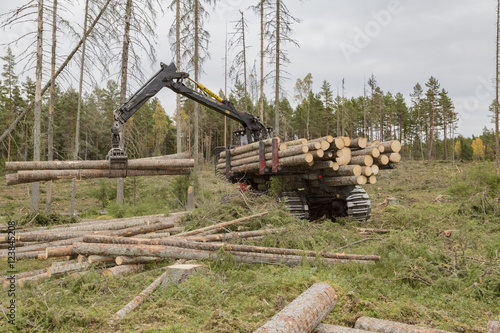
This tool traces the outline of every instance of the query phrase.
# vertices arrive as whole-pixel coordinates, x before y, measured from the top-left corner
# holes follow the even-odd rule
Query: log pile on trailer
[[[229,176],[247,173],[255,175],[253,179],[258,190],[267,190],[266,181],[270,175],[282,178],[291,187],[303,187],[305,180],[310,186],[319,187],[321,183],[331,186],[339,186],[372,184],[376,183],[376,176],[381,168],[392,167],[392,163],[398,163],[401,159],[400,153],[401,145],[398,140],[382,142],[375,141],[370,143],[363,137],[355,138],[327,136],[313,140],[300,139],[281,143],[278,138],[270,139],[221,152],[216,167],[219,172]],[[258,176],[263,176],[260,180]]]

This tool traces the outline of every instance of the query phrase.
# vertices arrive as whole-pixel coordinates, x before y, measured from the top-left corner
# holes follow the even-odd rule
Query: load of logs
[[[376,177],[380,169],[394,168],[394,164],[400,162],[401,143],[397,140],[381,142],[377,141],[368,142],[367,138],[361,137],[357,138],[325,136],[314,140],[301,139],[280,143],[278,138],[270,139],[235,148],[221,152],[216,167],[221,174],[225,174],[228,178],[242,174],[253,174],[259,190],[266,190],[267,188],[265,176],[280,176],[290,188],[298,188],[303,186],[306,180],[310,186],[319,187],[321,181],[328,186],[362,185],[376,183]],[[259,175],[263,176],[260,182]]]
[[[70,179],[113,178],[131,176],[183,175],[189,174],[194,165],[194,160],[190,158],[189,152],[176,154],[129,160],[111,164],[109,160],[60,161],[37,161],[15,162],[6,162],[5,169],[11,171],[16,171],[16,173],[6,174],[6,180],[7,185],[14,185],[18,184],[61,179]]]

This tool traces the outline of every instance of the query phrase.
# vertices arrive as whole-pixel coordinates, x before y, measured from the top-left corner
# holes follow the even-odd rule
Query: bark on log
[[[339,167],[338,163],[331,161],[315,161],[314,165],[310,168],[313,170],[327,169],[331,169],[332,171],[336,170],[334,169],[335,167],[337,168]]]
[[[38,269],[40,270],[36,270],[24,272],[16,274],[14,274],[15,278],[16,281],[23,278],[35,276],[41,274],[46,273],[46,269]],[[10,280],[8,279],[12,276],[10,275],[8,276],[6,276],[0,277],[0,283],[4,284],[5,285],[11,284],[14,280]]]
[[[38,259],[38,255],[41,254],[45,254],[45,251],[34,251],[30,252],[26,252],[16,253],[16,257],[15,255],[16,260],[29,259]]]
[[[155,257],[140,256],[138,257],[118,256],[115,259],[115,263],[118,265],[123,265],[140,264],[144,264],[157,261],[161,261],[162,259],[163,258]]]
[[[357,138],[351,139],[351,143],[350,143],[349,147],[355,149],[363,149],[367,147],[367,145],[368,141],[366,137],[359,137]]]
[[[49,247],[54,247],[66,245],[69,245],[75,242],[81,242],[83,239],[83,237],[79,237],[77,238],[67,239],[59,241],[44,243],[36,244],[28,246],[26,246],[16,250],[16,256],[17,256],[23,253],[30,253],[30,251],[39,251],[39,253],[42,249],[44,251]],[[0,257],[6,257],[8,256],[8,252],[9,251],[5,250],[0,252]]]
[[[308,142],[307,139],[303,138],[300,139],[296,140],[294,140],[285,142],[283,143],[287,146],[285,147],[289,147],[297,145],[302,145],[307,143]],[[281,143],[280,145],[280,151],[281,149]]]
[[[301,155],[309,152],[309,147],[306,145],[299,145],[301,146],[296,146],[290,149],[283,150],[278,152],[278,157],[279,159],[283,158],[297,155]],[[260,158],[258,154],[254,156],[248,157],[243,159],[231,160],[231,167],[234,167],[246,164],[252,163],[259,162]],[[226,165],[225,160],[217,164],[217,168],[221,169],[225,169]],[[272,153],[270,152],[265,154],[265,160],[272,160]]]
[[[388,141],[380,143],[384,148],[384,152],[387,153],[396,153],[400,152],[402,146],[401,145],[400,141],[396,140],[391,140],[393,141]]]
[[[365,333],[368,331],[362,330],[335,325],[325,324],[320,324],[311,332],[314,333]]]
[[[22,278],[16,281],[17,284],[22,287],[23,286],[27,283],[37,282],[38,281],[49,277],[47,273],[41,273],[41,274],[29,277]]]
[[[108,160],[85,160],[83,161],[38,161],[6,162],[5,166],[6,170],[14,170],[18,171],[23,170],[75,170],[84,169],[109,170],[110,165]],[[141,159],[137,160],[133,159],[128,161],[128,170],[137,169],[143,170],[148,169],[182,169],[194,167],[194,159],[156,159],[152,160],[146,159]],[[120,169],[116,167],[112,167],[113,170]]]
[[[344,142],[345,147],[349,147],[351,143],[351,139],[348,137],[343,137],[341,138],[345,141]]]
[[[368,147],[368,148],[357,150],[352,151],[352,153],[351,153],[354,158],[354,156],[365,155],[369,155],[375,158],[380,156],[380,152],[378,148],[374,147]]]
[[[324,172],[325,177],[326,176],[334,176],[338,177],[347,176],[358,176],[362,175],[362,167],[359,165],[344,165],[338,167],[340,168],[336,171],[332,170],[332,171],[328,170],[328,172]]]
[[[233,232],[221,234],[217,234],[205,236],[188,236],[184,238],[177,238],[177,235],[171,238],[183,240],[187,240],[199,242],[208,242],[221,241],[225,241],[243,238],[247,238],[261,236],[267,234],[272,234],[286,231],[286,229],[270,229],[253,231],[237,232]]]
[[[351,158],[350,164],[352,164],[364,166],[369,166],[373,165],[374,161],[373,157],[369,155],[358,155],[360,156],[355,156]]]
[[[371,260],[376,261],[380,260],[380,256],[370,255],[360,255],[340,253],[332,253],[321,251],[313,251],[293,249],[264,247],[221,243],[204,243],[193,241],[190,239],[151,239],[104,237],[90,236],[84,238],[84,242],[109,244],[134,245],[155,245],[179,247],[197,250],[214,251],[218,251],[222,249],[233,252],[245,252],[262,253],[282,255],[307,256],[315,257],[320,256],[324,258],[352,260]]]
[[[87,262],[83,262],[85,263],[76,263],[62,266],[52,267],[51,267],[47,269],[47,273],[48,277],[49,277],[66,274],[68,273],[81,271],[89,268],[93,265]]]
[[[174,154],[158,156],[144,158],[138,159],[135,160],[149,160],[168,159],[188,159],[191,157],[189,151],[185,152],[179,153]]]
[[[362,176],[353,176],[331,177],[324,177],[323,180],[327,185],[332,186],[336,186],[357,185],[363,185],[367,183],[367,179],[366,177],[361,175]]]
[[[374,159],[374,163],[380,166],[380,165],[384,166],[388,164],[389,162],[389,157],[387,157],[387,156],[383,154],[377,158]]]
[[[15,185],[25,183],[44,181],[62,179],[70,179],[74,178],[81,179],[104,178],[116,178],[130,176],[150,176],[173,175],[185,175],[190,174],[191,170],[187,169],[159,170],[112,170],[110,175],[110,170],[94,170],[91,169],[87,170],[46,170],[24,171],[18,171],[15,175],[17,176],[16,180],[6,176],[7,185]]]
[[[148,233],[156,231],[161,230],[172,228],[175,226],[174,222],[160,222],[149,225],[133,227],[120,230],[112,231],[104,231],[94,232],[97,234],[103,234],[113,236],[117,236],[130,237],[139,234]]]
[[[390,162],[395,163],[399,163],[401,160],[401,155],[398,153],[384,153],[384,155],[388,157]]]
[[[144,300],[147,297],[154,292],[159,285],[168,277],[169,272],[167,270],[162,274],[151,284],[123,308],[113,315],[111,321],[123,319],[125,316],[139,306]]]
[[[308,141],[311,142],[315,142],[328,141],[326,142],[331,143],[336,139],[332,136],[328,135],[323,137],[322,137],[311,140]]]
[[[238,155],[254,150],[259,149],[260,142],[254,142],[254,143],[246,145],[240,147],[236,147],[230,150],[230,152],[231,156],[235,156]],[[268,140],[263,140],[265,146],[269,146],[272,145],[272,140],[274,139],[266,139]],[[220,157],[224,158],[226,156],[226,152],[224,151],[220,153]],[[278,143],[280,143],[280,139],[276,138],[278,141]]]
[[[337,295],[335,291],[329,284],[323,283],[316,283],[284,308],[254,333],[288,333],[311,332],[333,309],[337,302]]]
[[[105,276],[115,276],[113,277],[122,276],[126,276],[132,274],[138,273],[144,270],[145,266],[144,264],[137,264],[133,265],[122,265],[109,268],[106,269],[102,271],[102,275]]]
[[[191,259],[212,260],[218,260],[226,255],[217,251],[212,251],[198,250],[168,246],[152,245],[107,244],[91,243],[74,243],[74,248],[75,252],[83,254],[89,254],[115,256],[143,256],[193,260]],[[235,262],[262,264],[288,265],[292,266],[300,264],[304,260],[313,263],[320,262],[324,265],[335,265],[341,263],[354,262],[372,265],[373,261],[361,260],[350,260],[325,258],[305,257],[293,255],[281,255],[261,253],[243,252],[229,251],[230,255]]]
[[[262,213],[256,214],[249,216],[226,222],[224,222],[210,226],[194,230],[181,233],[175,236],[178,237],[192,235],[202,233],[206,231],[220,228],[228,226],[237,223],[249,220],[250,219],[259,217],[264,216],[268,214],[268,212],[264,212]]]
[[[487,325],[487,333],[500,333],[500,321],[489,321]]]
[[[115,261],[115,257],[101,256],[96,255],[92,255],[87,258],[87,262],[91,264],[93,264],[103,262],[113,262]]]
[[[52,267],[63,266],[73,264],[78,262],[77,260],[73,259],[72,260],[58,261],[52,263],[51,266]]]
[[[360,329],[368,331],[384,333],[451,333],[451,332],[429,328],[416,326],[395,322],[385,320],[366,317],[361,317],[356,321],[355,328]]]

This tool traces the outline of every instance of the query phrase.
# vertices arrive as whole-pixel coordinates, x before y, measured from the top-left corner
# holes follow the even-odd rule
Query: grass
[[[62,332],[107,331],[114,329],[126,332],[252,332],[315,282],[323,281],[331,284],[339,295],[339,302],[324,322],[352,327],[359,316],[368,316],[458,332],[484,332],[488,321],[497,319],[500,312],[500,178],[496,176],[491,163],[478,162],[465,164],[404,162],[395,170],[383,170],[376,185],[365,186],[372,200],[373,217],[367,224],[351,220],[307,222],[294,220],[272,197],[243,194],[235,190],[236,185],[222,182],[212,175],[209,167],[202,171],[197,210],[183,221],[190,229],[269,210],[269,215],[251,221],[243,226],[252,230],[268,226],[289,228],[287,233],[266,236],[263,241],[255,244],[291,248],[332,251],[362,239],[355,227],[390,228],[390,234],[368,236],[379,239],[361,243],[343,250],[349,253],[380,255],[383,260],[372,266],[351,263],[334,267],[314,266],[304,263],[296,267],[239,264],[228,259],[216,262],[204,262],[208,269],[192,277],[180,285],[172,285],[159,289],[141,306],[112,328],[106,323],[112,315],[152,282],[171,261],[150,264],[145,272],[127,277],[105,278],[97,272],[51,279],[17,288],[16,330],[20,332],[35,330]],[[78,182],[76,209],[84,216],[105,218],[162,213],[181,209],[186,179],[164,178],[142,178],[128,196],[127,205],[120,207],[112,204],[112,193],[102,209],[103,193],[115,184],[112,180]],[[2,214],[27,223],[33,220],[23,216],[29,211],[26,187],[21,185],[11,188],[0,185],[0,210]],[[54,213],[68,212],[71,182],[56,182]],[[18,272],[48,267],[51,261],[24,260],[17,263]],[[9,300],[6,287],[0,290],[0,307],[4,312]],[[380,205],[387,197],[397,197],[401,205],[384,207]],[[13,330],[12,326],[1,320],[0,330]],[[42,224],[48,219],[38,218],[30,222]],[[1,270],[8,270],[4,260],[0,265]]]

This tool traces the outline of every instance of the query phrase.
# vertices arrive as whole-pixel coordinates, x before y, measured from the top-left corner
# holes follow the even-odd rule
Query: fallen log
[[[46,273],[46,269],[39,269],[37,270],[29,271],[15,274],[6,276],[0,277],[0,283],[7,285],[13,283],[14,280],[18,280],[24,278],[35,276],[41,274]],[[11,278],[14,277],[14,279]]]
[[[109,268],[106,269],[102,271],[102,275],[105,276],[115,276],[113,277],[122,276],[126,276],[132,274],[138,273],[144,270],[145,266],[144,264],[137,264],[133,265],[122,265]]]
[[[81,271],[89,268],[93,265],[87,262],[81,262],[83,263],[78,263],[70,264],[62,266],[51,267],[47,269],[47,273],[48,277],[49,277],[66,274],[69,273]]]
[[[139,306],[144,300],[147,297],[154,292],[159,285],[168,277],[169,272],[166,271],[162,274],[152,283],[144,290],[124,307],[117,312],[112,316],[111,322],[117,320],[122,319],[129,313]]]
[[[210,251],[218,251],[222,249],[233,252],[245,252],[262,253],[284,255],[307,256],[337,259],[356,260],[372,260],[376,261],[380,260],[380,256],[372,255],[363,255],[339,253],[332,253],[321,251],[314,251],[293,249],[265,247],[220,243],[216,244],[212,243],[201,243],[190,240],[176,239],[151,239],[129,238],[124,238],[101,236],[88,236],[83,238],[85,243],[93,243],[142,245],[157,245],[168,246]]]
[[[149,257],[143,256],[135,257],[121,256],[117,256],[115,259],[115,263],[118,265],[123,265],[140,264],[144,264],[157,261],[161,261],[162,259],[163,258],[155,257]]]
[[[128,237],[140,234],[148,233],[171,228],[175,227],[175,223],[170,221],[165,222],[160,222],[149,225],[138,226],[124,229],[112,231],[103,231],[93,232],[96,234],[103,234],[113,236],[121,236]]]
[[[36,282],[42,279],[48,278],[49,277],[47,273],[46,272],[34,276],[22,278],[18,280],[16,280],[16,284],[17,282],[21,288],[24,284],[32,282]]]
[[[194,230],[181,233],[177,234],[176,237],[186,236],[191,235],[202,233],[209,230],[217,229],[231,225],[237,223],[245,221],[250,219],[259,217],[264,216],[268,214],[268,212],[264,212],[262,213],[256,214],[249,216],[226,222],[224,222],[210,226]]]
[[[366,317],[361,317],[356,320],[355,328],[358,329],[374,332],[387,333],[395,333],[393,332],[402,333],[452,333],[447,331],[411,325],[379,319],[372,318]]]
[[[487,333],[500,333],[500,321],[489,321],[487,325]]]
[[[197,250],[170,246],[150,245],[135,245],[86,243],[76,243],[73,245],[75,252],[81,254],[111,256],[143,256],[178,259],[186,259],[217,260],[226,256],[226,254],[214,251]],[[280,255],[261,253],[242,252],[230,251],[230,255],[235,262],[259,264],[274,264],[279,265],[283,264],[292,266],[300,264],[304,260],[313,263],[320,262],[324,265],[335,265],[340,263],[355,262],[366,264],[373,263],[373,261],[336,259],[325,258],[305,257],[293,255]]]
[[[333,309],[337,302],[337,295],[335,291],[329,284],[323,283],[316,283],[284,308],[261,327],[254,332],[257,333],[269,333],[273,332],[280,333],[311,332]]]
[[[314,333],[365,333],[368,331],[363,330],[345,327],[341,326],[326,324],[320,324],[311,332]]]
[[[225,241],[243,238],[247,238],[261,236],[267,234],[272,234],[287,231],[283,228],[281,229],[269,229],[253,231],[238,232],[234,232],[204,236],[189,236],[182,238],[178,238],[178,235],[173,236],[172,238],[183,240],[187,240],[199,242],[208,242],[221,241]]]
[[[91,264],[103,262],[115,262],[115,257],[100,256],[94,255],[92,255],[87,257],[87,262]]]

